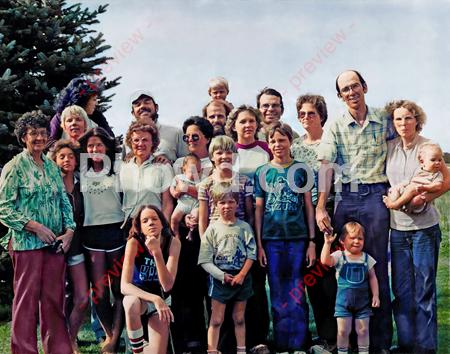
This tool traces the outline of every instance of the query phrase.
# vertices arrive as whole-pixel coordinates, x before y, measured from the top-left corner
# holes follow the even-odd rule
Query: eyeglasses
[[[262,109],[266,110],[270,108],[275,109],[277,109],[281,107],[281,104],[276,103],[272,104],[264,103],[266,104],[262,104],[261,107]]]
[[[45,138],[48,137],[48,131],[46,130],[29,130],[31,131],[27,132],[28,135],[34,138],[35,137],[40,136]]]
[[[198,141],[200,139],[200,135],[199,134],[195,134],[189,135],[186,134],[182,136],[183,140],[183,141],[187,143],[189,140],[190,139],[194,142]]]
[[[301,111],[298,113],[298,117],[301,119],[307,118],[305,117],[311,118],[315,117],[317,114],[316,112],[312,111],[307,112]]]
[[[353,91],[354,91],[362,86],[361,85],[360,83],[355,83],[350,85],[349,85],[345,87],[340,90],[341,93],[349,93],[351,89]]]

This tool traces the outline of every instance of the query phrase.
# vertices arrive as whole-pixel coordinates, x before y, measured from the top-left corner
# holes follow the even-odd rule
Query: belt
[[[341,194],[345,194],[354,193],[359,195],[364,196],[371,194],[380,193],[386,193],[387,187],[387,183],[360,184],[356,183],[347,183],[341,185]],[[339,185],[335,185],[336,192],[339,192]]]

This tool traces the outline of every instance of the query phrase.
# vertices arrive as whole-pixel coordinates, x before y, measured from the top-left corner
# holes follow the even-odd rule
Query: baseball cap
[[[146,90],[137,90],[130,95],[130,105],[133,105],[137,100],[143,96],[145,96],[153,99],[154,101],[153,95],[150,91]]]

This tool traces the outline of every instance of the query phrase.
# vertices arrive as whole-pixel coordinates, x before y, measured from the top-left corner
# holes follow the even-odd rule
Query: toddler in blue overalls
[[[340,238],[340,243],[344,246],[344,251],[336,251],[330,255],[330,251],[331,245],[335,239],[336,235],[325,234],[325,243],[322,250],[321,257],[321,262],[325,265],[335,267],[338,287],[335,309],[335,316],[337,319],[338,331],[337,340],[338,354],[346,354],[348,350],[349,335],[351,331],[353,318],[355,318],[355,327],[358,338],[358,354],[368,354],[369,350],[369,319],[372,314],[371,307],[380,307],[378,282],[376,276],[374,266],[376,262],[371,256],[362,251],[364,244],[364,230],[363,226],[356,222],[348,222],[343,226]],[[372,295],[372,300],[370,303],[369,292],[369,285]]]

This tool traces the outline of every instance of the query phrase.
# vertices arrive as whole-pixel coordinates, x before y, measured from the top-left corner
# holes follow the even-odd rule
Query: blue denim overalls
[[[338,281],[338,287],[335,310],[335,317],[344,317],[365,318],[371,316],[372,312],[370,308],[368,274],[368,255],[364,251],[364,263],[359,263],[349,262],[343,251],[342,253],[343,265],[339,272]]]

